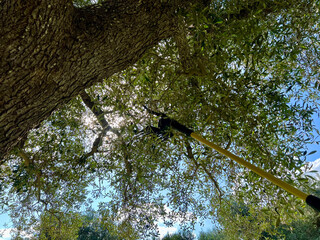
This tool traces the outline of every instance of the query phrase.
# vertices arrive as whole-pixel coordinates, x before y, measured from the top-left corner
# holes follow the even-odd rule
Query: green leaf
[[[311,155],[317,152],[315,149],[313,152],[312,150],[309,154],[308,152],[308,155]]]

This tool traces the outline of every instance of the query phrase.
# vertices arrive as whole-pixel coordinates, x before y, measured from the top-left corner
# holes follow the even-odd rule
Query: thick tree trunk
[[[101,5],[96,5],[79,9],[73,6],[72,1],[64,0],[35,0],[31,1],[15,0],[0,0],[0,160],[16,145],[24,140],[29,131],[50,115],[57,108],[78,94],[82,90],[109,76],[126,68],[137,61],[147,49],[153,46],[163,39],[170,37],[174,32],[174,13],[176,5],[161,2],[167,1],[110,0]]]

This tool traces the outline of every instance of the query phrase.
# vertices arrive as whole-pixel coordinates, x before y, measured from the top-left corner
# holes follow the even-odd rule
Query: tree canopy
[[[98,206],[104,214],[106,223],[111,219],[123,230],[139,232],[141,238],[157,235],[157,221],[162,220],[168,225],[178,220],[183,226],[207,217],[235,228],[247,224],[248,238],[273,231],[273,226],[279,221],[284,224],[303,217],[306,208],[302,202],[228,159],[171,129],[165,137],[153,133],[151,126],[156,128],[160,118],[145,109],[163,113],[198,132],[211,141],[305,191],[310,192],[316,186],[302,173],[307,153],[306,144],[315,142],[318,132],[312,120],[319,112],[319,1],[250,1],[238,0],[213,1],[145,0],[71,1],[65,0],[37,1],[1,0],[0,5],[0,147],[1,168],[0,203],[3,212],[10,212],[15,225],[22,230],[32,229],[44,217],[78,216],[79,210],[91,205],[96,198],[105,200]],[[243,211],[233,205],[243,203],[248,208]],[[260,224],[252,226],[252,220]]]

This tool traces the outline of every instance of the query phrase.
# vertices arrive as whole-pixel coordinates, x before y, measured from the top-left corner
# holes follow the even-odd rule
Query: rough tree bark
[[[17,0],[0,0],[0,160],[16,145],[24,141],[29,131],[50,115],[56,109],[67,102],[81,91],[135,63],[145,52],[149,48],[155,45],[161,40],[172,36],[175,31],[175,21],[174,12],[179,6],[179,1],[144,0],[108,0],[105,4],[91,6],[83,8],[75,8],[71,0],[35,0],[31,1]],[[181,3],[186,4],[186,0]]]

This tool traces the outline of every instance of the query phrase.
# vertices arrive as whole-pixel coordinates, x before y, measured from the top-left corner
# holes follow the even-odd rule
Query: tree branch
[[[178,20],[177,28],[176,32],[174,36],[175,41],[177,45],[180,61],[184,71],[187,72],[193,67],[193,62],[191,56],[190,48],[188,43],[186,27],[182,18],[183,17],[179,17]]]
[[[26,152],[23,151],[23,149],[19,149],[18,151],[18,155],[24,160],[25,164],[25,166],[28,166],[26,167],[31,166],[29,165],[33,162],[32,161],[29,156],[28,156]]]
[[[91,111],[94,114],[102,128],[101,132],[95,140],[92,146],[91,151],[82,156],[79,161],[80,163],[84,163],[88,157],[92,156],[96,153],[98,152],[98,148],[101,146],[103,137],[105,136],[105,134],[109,131],[113,133],[118,137],[121,138],[121,135],[119,131],[111,127],[105,118],[104,114],[105,114],[103,110],[96,104],[95,104],[85,90],[83,90],[80,94],[81,98],[85,104]],[[126,164],[127,166],[127,161]]]
[[[190,143],[187,140],[186,143],[187,155],[190,160],[192,160],[192,161],[197,168],[200,166],[202,167],[202,168],[206,173],[209,178],[215,186],[218,192],[220,201],[223,195],[222,190],[220,188],[218,183],[213,176],[210,171],[208,171],[206,167],[202,164],[197,162],[195,158],[194,157]]]
[[[80,95],[82,99],[85,104],[92,112],[95,115],[103,129],[99,135],[95,140],[92,147],[90,152],[81,157],[79,161],[80,164],[84,164],[87,158],[93,155],[97,152],[99,147],[102,143],[102,139],[105,135],[107,131],[110,131],[117,135],[118,138],[120,138],[123,148],[124,158],[123,158],[125,166],[128,182],[128,184],[124,183],[124,188],[125,202],[128,201],[127,194],[127,190],[128,186],[130,189],[130,177],[132,174],[133,167],[131,161],[130,163],[129,154],[127,150],[127,145],[123,139],[121,135],[116,129],[112,128],[106,120],[104,116],[104,111],[92,101],[90,96],[85,92],[87,91],[81,91]]]
[[[97,119],[103,130],[108,131],[110,131],[117,135],[119,138],[121,135],[116,129],[112,128],[106,120],[104,114],[105,116],[105,112],[96,104],[92,101],[90,96],[87,94],[85,90],[83,90],[80,94],[81,98],[87,107],[90,109]]]
[[[106,120],[104,116],[104,113],[101,108],[100,108],[92,101],[90,96],[89,96],[85,90],[83,90],[80,94],[82,100],[85,104],[91,111],[94,114],[102,128],[107,130],[107,131],[111,129],[111,128]]]

